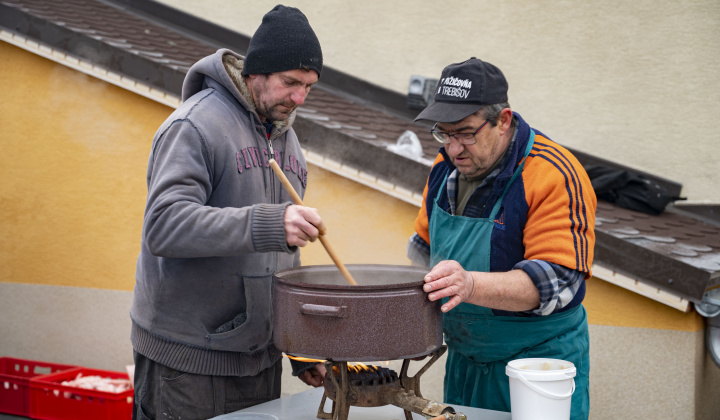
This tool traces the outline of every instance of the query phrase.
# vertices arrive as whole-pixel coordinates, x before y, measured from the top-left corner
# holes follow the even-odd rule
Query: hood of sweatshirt
[[[184,80],[182,88],[182,100],[184,101],[201,91],[216,83],[222,86],[236,98],[239,103],[255,116],[257,124],[261,122],[248,88],[241,73],[244,65],[244,57],[228,49],[219,49],[217,52],[198,61],[190,68]],[[277,134],[287,131],[296,118],[296,111],[293,111],[286,121],[272,121],[277,130]]]

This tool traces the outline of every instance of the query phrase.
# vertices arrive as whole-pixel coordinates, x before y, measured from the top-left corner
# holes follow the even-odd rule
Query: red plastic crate
[[[30,415],[31,419],[50,420],[128,420],[132,418],[133,396],[132,388],[120,393],[116,393],[85,389],[61,385],[63,381],[75,379],[80,372],[84,376],[99,376],[112,379],[130,379],[127,373],[78,367],[52,374],[35,377],[30,380],[31,395],[30,402]]]
[[[28,416],[30,411],[30,397],[29,382],[30,378],[48,374],[76,367],[75,366],[56,364],[47,362],[30,360],[7,357],[0,357],[0,412],[23,416]]]

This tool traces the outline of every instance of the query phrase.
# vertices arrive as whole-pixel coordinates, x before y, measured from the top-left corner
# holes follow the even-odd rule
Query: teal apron
[[[509,381],[504,369],[508,361],[523,358],[552,358],[566,360],[575,364],[577,371],[575,379],[576,388],[572,398],[571,419],[587,419],[589,412],[589,341],[585,308],[581,305],[565,312],[541,317],[517,317],[495,316],[489,308],[462,303],[444,315],[443,324],[448,353],[444,386],[444,403],[455,404],[510,412]],[[444,260],[456,260],[467,271],[490,272],[491,238],[494,221],[500,210],[502,201],[510,186],[522,172],[524,165],[524,158],[487,218],[472,218],[451,215],[438,206],[438,197],[445,191],[442,186],[435,199],[429,226],[431,255],[431,267]],[[535,134],[532,130],[524,157],[528,156],[534,143]]]

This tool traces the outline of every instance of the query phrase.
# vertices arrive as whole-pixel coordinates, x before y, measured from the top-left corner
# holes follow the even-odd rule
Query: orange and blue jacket
[[[585,293],[585,279],[590,277],[593,258],[595,237],[594,233],[596,198],[590,180],[582,166],[571,152],[535,129],[535,140],[531,152],[526,159],[523,172],[510,186],[502,202],[502,206],[496,217],[491,239],[490,272],[502,272],[518,268],[525,269],[541,292],[541,307],[555,296],[556,301],[535,315],[571,309],[581,303]],[[478,187],[487,189],[484,193],[483,212],[477,217],[487,217],[522,159],[530,136],[530,127],[519,114],[513,113],[517,124],[514,137],[500,166],[488,179],[496,175],[491,185]],[[430,244],[429,221],[432,215],[433,203],[445,179],[456,169],[442,147],[433,165],[424,190],[422,205],[415,223],[416,234],[410,241],[409,254],[413,243]],[[564,277],[562,267],[579,273],[580,283],[563,291],[562,279],[550,278],[537,272],[547,270],[547,266],[560,268],[558,277]],[[446,187],[438,199],[438,205],[446,211],[451,208]],[[558,304],[557,297],[563,293],[565,301]],[[530,261],[551,264],[526,264]],[[544,282],[554,282],[557,284],[539,284]],[[505,311],[494,311],[499,314]]]

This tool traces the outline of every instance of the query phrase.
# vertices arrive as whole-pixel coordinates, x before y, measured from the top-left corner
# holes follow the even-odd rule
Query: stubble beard
[[[268,121],[286,121],[292,112],[297,107],[293,105],[286,107],[281,103],[276,103],[270,104],[264,99],[267,93],[267,88],[263,85],[255,85],[253,88],[253,98],[256,103],[255,104],[256,112]],[[288,110],[286,112],[282,110]]]
[[[256,105],[256,110],[258,114],[264,117],[269,121],[285,121],[289,118],[290,114],[294,111],[296,107],[292,107],[287,111],[283,110],[289,109],[281,104],[270,105],[263,103]]]

